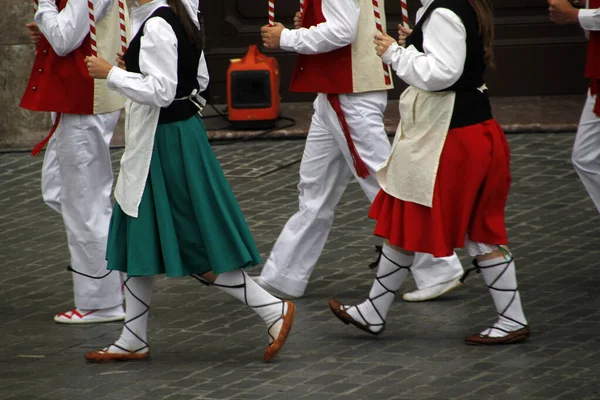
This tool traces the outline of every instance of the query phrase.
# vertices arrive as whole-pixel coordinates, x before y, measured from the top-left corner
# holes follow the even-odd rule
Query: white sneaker
[[[425,301],[429,300],[434,299],[452,290],[461,286],[460,277],[458,277],[450,281],[439,284],[428,288],[420,289],[416,290],[412,292],[405,293],[402,298],[408,302],[416,302]]]
[[[121,305],[107,309],[91,310],[84,310],[76,308],[75,309],[60,313],[54,316],[54,321],[58,323],[69,324],[82,324],[101,323],[125,320],[125,313],[122,305]]]
[[[277,289],[270,285],[266,282],[259,276],[252,276],[251,278],[263,289],[272,295],[278,298],[286,300],[293,300],[298,299],[302,296],[293,296],[283,292]]]

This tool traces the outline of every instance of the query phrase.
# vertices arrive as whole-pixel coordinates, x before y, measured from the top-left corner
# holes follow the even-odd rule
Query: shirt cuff
[[[122,87],[124,81],[127,74],[127,71],[115,66],[113,66],[109,73],[107,77],[107,87],[113,90]]]
[[[381,57],[382,61],[386,64],[391,64],[393,60],[393,55],[397,52],[401,53],[403,49],[397,44],[399,43],[393,43]]]
[[[296,36],[292,30],[288,29],[284,29],[281,34],[280,39],[280,47],[282,50],[289,51],[295,51],[294,43],[296,40]]]
[[[594,19],[594,15],[598,9],[580,9],[578,13],[578,19],[580,24],[583,29],[588,30],[599,30],[600,28]]]

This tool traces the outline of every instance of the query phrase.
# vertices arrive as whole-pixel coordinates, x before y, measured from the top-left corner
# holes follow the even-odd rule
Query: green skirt
[[[107,251],[108,269],[122,271],[131,276],[145,276],[165,273],[169,276],[184,276],[212,271],[217,274],[260,264],[260,256],[240,208],[208,141],[204,125],[200,117],[194,116],[187,121],[158,125],[149,172],[137,219],[126,215],[117,202],[113,211],[109,231]]]

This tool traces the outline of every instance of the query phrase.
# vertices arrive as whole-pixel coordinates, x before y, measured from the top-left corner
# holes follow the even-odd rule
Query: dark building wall
[[[586,83],[582,76],[585,58],[586,42],[581,29],[575,26],[556,26],[549,21],[547,14],[547,0],[495,0],[496,41],[495,46],[497,68],[488,73],[487,82],[492,96],[549,95],[574,94],[585,92]],[[260,44],[259,28],[267,22],[267,0],[210,0],[201,2],[207,38],[207,57],[212,81],[209,96],[213,102],[225,103],[225,91],[226,73],[230,59],[241,57],[246,51],[249,44]],[[281,93],[283,101],[297,101],[310,100],[315,96],[289,93],[287,89],[295,60],[295,55],[279,51],[266,53],[275,56],[280,64],[282,88]],[[276,0],[276,19],[288,27],[292,26],[292,18],[299,7],[298,0]],[[400,18],[400,1],[385,1],[389,35],[395,36]],[[408,0],[411,21],[420,4],[420,0]],[[390,93],[390,98],[397,98],[405,85],[396,79],[396,89]]]

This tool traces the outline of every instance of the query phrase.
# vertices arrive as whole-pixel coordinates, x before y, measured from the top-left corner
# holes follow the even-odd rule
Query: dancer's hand
[[[569,0],[548,0],[550,20],[555,23],[560,24],[578,24],[578,10],[572,6]]]
[[[301,12],[297,12],[295,15],[293,20],[295,29],[298,29],[302,27],[302,14]]]
[[[38,26],[36,22],[31,22],[25,25],[28,29],[28,33],[31,41],[34,45],[38,44],[41,38],[41,33]]]
[[[374,35],[374,39],[373,43],[376,45],[375,48],[378,56],[383,56],[387,51],[390,46],[396,42],[396,40],[387,34],[383,34],[378,32]]]
[[[124,53],[118,51],[116,61],[118,67],[124,70],[126,70],[126,65],[124,60],[123,59]]]
[[[407,46],[406,45],[406,41],[407,37],[414,31],[412,29],[404,27],[402,24],[398,24],[398,44],[403,47]]]
[[[85,58],[85,62],[90,76],[95,79],[106,79],[108,76],[113,66],[103,59],[95,56],[89,56]]]
[[[261,34],[263,46],[268,49],[279,49],[280,45],[280,40],[282,31],[286,28],[280,23],[276,22],[274,26],[266,25],[261,28]]]

